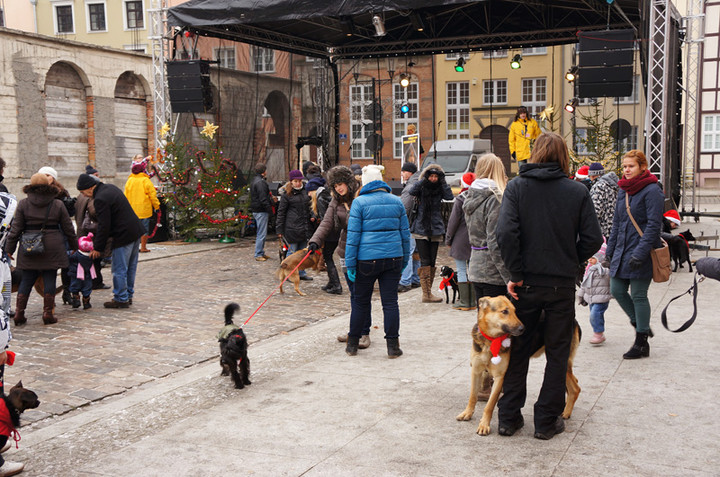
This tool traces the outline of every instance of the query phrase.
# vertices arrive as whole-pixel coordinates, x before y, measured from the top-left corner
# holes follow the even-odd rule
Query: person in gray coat
[[[475,172],[466,172],[461,179],[461,184],[462,188],[460,193],[455,199],[451,213],[448,222],[445,244],[450,248],[450,255],[455,261],[459,295],[458,303],[454,304],[452,307],[464,311],[474,310],[477,306],[476,301],[467,273],[468,264],[471,254],[471,250],[466,222],[463,212],[463,207],[467,191],[470,185],[475,179]]]
[[[71,250],[76,251],[78,247],[76,234],[66,207],[57,197],[58,189],[52,185],[45,174],[37,173],[31,177],[30,184],[22,188],[28,197],[19,202],[4,251],[11,257],[24,231],[39,231],[44,227],[44,252],[34,255],[29,255],[20,247],[17,259],[17,268],[23,272],[18,291],[14,321],[16,325],[26,324],[25,311],[31,290],[39,275],[44,279],[43,324],[57,324],[57,320],[53,313],[55,304],[56,279],[58,270],[69,266],[66,243]]]
[[[402,273],[398,288],[398,293],[403,293],[420,286],[420,280],[418,274],[418,269],[420,265],[420,261],[416,252],[416,244],[415,239],[411,237],[410,242],[410,250],[411,258]],[[405,162],[402,167],[401,172],[402,177],[405,182],[405,185],[400,196],[409,219],[411,215],[411,211],[415,202],[414,197],[410,196],[409,192],[412,187],[418,180],[420,174],[415,163]]]

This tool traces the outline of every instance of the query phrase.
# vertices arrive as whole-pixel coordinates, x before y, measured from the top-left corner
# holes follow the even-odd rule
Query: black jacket
[[[118,248],[134,242],[145,234],[145,229],[122,191],[114,185],[100,182],[95,189],[93,197],[98,223],[97,233],[93,238],[94,250],[101,251],[105,249],[107,238],[113,238],[112,247]]]
[[[289,181],[284,188],[291,190],[289,194],[285,190],[281,193],[276,224],[276,230],[278,234],[283,235],[288,243],[294,243],[303,242],[309,239],[312,235],[310,198],[305,188],[298,190],[293,189]]]
[[[588,190],[585,186],[568,178],[557,163],[544,163],[522,165],[519,177],[510,181],[504,193],[496,231],[497,240],[503,260],[514,282],[524,281],[522,285],[575,287],[575,279],[579,265],[599,250],[603,242],[600,228]]]
[[[268,184],[261,174],[257,174],[253,179],[250,188],[250,198],[251,196],[250,209],[251,212],[266,212],[272,214],[273,212],[273,206],[270,197],[270,192]]]

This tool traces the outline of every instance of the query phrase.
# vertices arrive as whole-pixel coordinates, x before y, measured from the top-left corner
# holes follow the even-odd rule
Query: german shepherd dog
[[[480,435],[490,435],[490,424],[494,410],[501,393],[505,374],[508,367],[510,356],[510,336],[520,336],[524,331],[524,326],[516,316],[514,304],[504,296],[484,297],[479,300],[477,321],[472,330],[473,345],[471,353],[471,389],[467,408],[455,418],[460,421],[469,421],[474,413],[482,383],[492,377],[493,381],[492,389],[476,432]],[[580,330],[576,321],[574,328],[566,379],[567,402],[562,416],[566,419],[570,417],[575,403],[581,390],[572,371],[572,364],[580,339]],[[544,353],[544,346],[540,343],[533,357],[538,357]]]
[[[451,288],[453,293],[452,302],[454,304],[456,300],[456,297],[459,292],[457,277],[456,273],[451,267],[447,266],[442,266],[440,270],[440,274],[442,278],[441,285],[441,289],[444,289],[445,294],[446,298],[446,304],[450,303],[449,302],[449,288]],[[442,286],[443,284],[446,286]]]
[[[318,269],[318,265],[322,256],[320,250],[310,254],[304,261],[302,261],[308,251],[307,247],[295,252],[283,260],[276,274],[281,283],[280,288],[280,293],[284,293],[282,283],[288,276],[290,281],[294,284],[294,288],[297,293],[302,296],[306,296],[306,294],[300,291],[299,286],[300,280],[299,271],[309,269]],[[299,269],[295,270],[296,266]],[[299,262],[300,266],[298,267]]]
[[[697,241],[688,229],[671,238],[667,239],[669,249],[672,261],[674,262],[673,272],[677,271],[679,265],[679,268],[683,268],[683,263],[687,261],[689,268],[689,272],[694,272],[690,258],[689,241]]]
[[[233,323],[233,314],[240,309],[239,305],[235,303],[230,303],[225,308],[225,325],[218,335],[218,340],[220,344],[220,364],[222,368],[221,376],[231,375],[235,388],[242,389],[246,385],[252,384],[249,379],[250,369],[249,359],[247,353],[248,343],[245,335],[242,329]]]

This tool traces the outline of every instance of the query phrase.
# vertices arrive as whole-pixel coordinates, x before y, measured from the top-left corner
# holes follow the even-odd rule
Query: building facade
[[[720,187],[720,1],[714,0],[707,0],[705,4],[704,33],[705,39],[701,48],[702,54],[700,65],[699,117],[698,138],[699,143],[697,149],[699,153],[697,168],[697,182],[700,187]]]

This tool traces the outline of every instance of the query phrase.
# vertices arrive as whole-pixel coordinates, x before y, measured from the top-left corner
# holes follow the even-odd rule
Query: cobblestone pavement
[[[223,324],[223,308],[230,300],[239,303],[242,309],[234,321],[239,324],[246,320],[276,286],[275,270],[279,264],[276,244],[270,241],[265,251],[272,257],[264,263],[253,259],[253,239],[244,239],[233,245],[204,242],[197,244],[170,242],[151,244],[151,254],[141,254],[133,306],[128,309],[109,310],[101,305],[112,297],[111,290],[94,290],[91,299],[92,309],[85,311],[62,304],[58,295],[56,305],[57,325],[43,326],[41,318],[42,300],[34,291],[27,308],[28,324],[13,328],[11,347],[18,355],[15,365],[6,369],[6,383],[11,386],[21,378],[24,386],[37,392],[42,403],[39,409],[27,411],[23,416],[23,423],[42,427],[42,421],[50,416],[57,416],[174,373],[182,369],[217,358],[218,350],[216,335]],[[315,281],[301,283],[301,289],[309,295],[303,298],[285,285],[285,295],[276,293],[245,327],[251,343],[264,339],[349,310],[349,294],[345,288],[343,295],[328,295],[320,289],[327,281],[326,273],[310,271]],[[109,267],[104,271],[106,282],[110,282]]]

